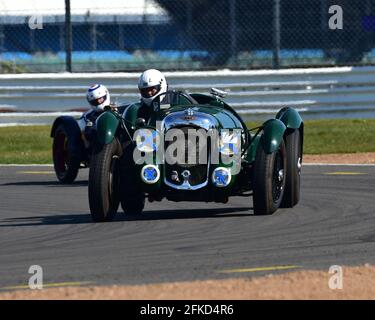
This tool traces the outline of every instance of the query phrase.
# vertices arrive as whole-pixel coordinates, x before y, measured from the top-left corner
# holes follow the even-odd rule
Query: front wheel
[[[300,197],[300,185],[302,161],[302,152],[300,135],[300,131],[296,129],[286,135],[286,139],[287,169],[287,174],[285,178],[286,182],[285,185],[285,190],[284,197],[282,202],[281,207],[286,208],[291,208],[295,206],[299,201]]]
[[[53,145],[52,149],[53,157],[54,169],[57,177],[60,182],[68,184],[73,182],[77,176],[80,165],[80,147],[77,142],[80,138],[65,128],[64,125],[59,125],[56,130],[53,139]]]
[[[89,196],[89,203],[92,219],[97,222],[111,221],[117,212],[120,200],[119,199],[120,176],[119,173],[119,159],[121,156],[121,148],[117,139],[115,139],[109,144],[103,145],[102,147],[94,151],[91,159],[89,175],[89,186],[88,190]]]
[[[285,187],[286,161],[286,150],[284,141],[282,139],[279,147],[274,153],[266,153],[264,150],[261,141],[258,148],[254,166],[253,187],[253,199],[254,215],[262,215],[271,214],[276,211],[279,207],[283,198]]]

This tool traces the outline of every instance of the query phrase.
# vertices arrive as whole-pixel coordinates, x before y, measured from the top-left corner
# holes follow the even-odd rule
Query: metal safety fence
[[[304,119],[327,118],[374,118],[375,110],[375,67],[341,67],[337,68],[319,68],[275,70],[230,71],[165,72],[170,89],[183,90],[193,93],[208,93],[213,86],[228,93],[225,99],[245,120],[265,119],[271,115],[275,115],[280,108],[287,106],[295,108],[302,114]],[[140,96],[137,87],[138,72],[113,74],[114,73],[84,73],[0,75],[0,94],[5,105],[0,105],[0,123],[40,121],[45,118],[51,122],[56,116],[56,112],[73,112],[77,115],[88,108],[85,93],[88,87],[94,79],[103,84],[110,90],[112,102],[118,104],[138,101]]]
[[[113,0],[105,2],[97,0],[58,0],[54,1],[40,0],[1,0],[0,5],[0,73],[57,72],[139,71],[148,68],[167,70],[247,69],[322,66],[375,65],[375,2],[371,0],[191,0]]]

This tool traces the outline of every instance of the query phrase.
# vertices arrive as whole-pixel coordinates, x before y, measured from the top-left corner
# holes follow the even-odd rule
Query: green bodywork
[[[191,96],[201,103],[206,103],[204,104],[195,104],[193,105],[184,100],[185,104],[179,105],[172,105],[167,109],[163,109],[153,115],[148,126],[156,128],[156,121],[162,121],[164,117],[174,112],[182,111],[188,108],[193,108],[194,111],[205,113],[213,116],[217,122],[217,129],[243,129],[247,127],[236,112],[228,105],[221,100],[206,95],[198,94],[192,94]],[[96,122],[98,138],[101,143],[108,144],[113,140],[120,121],[113,111],[108,110],[99,117]],[[125,120],[125,124],[130,133],[133,133],[136,128],[137,113],[141,103],[134,103],[126,107],[122,116]]]
[[[97,118],[96,123],[98,141],[102,144],[107,144],[111,143],[115,136],[119,125],[120,121],[116,115],[111,111],[106,111]]]
[[[248,163],[252,163],[255,161],[257,150],[260,140],[261,135],[256,135],[258,136],[254,137],[246,153],[245,154],[245,158]]]
[[[286,108],[283,108],[277,113],[276,118],[282,121],[285,125],[287,129],[287,131],[294,130],[299,130],[300,132],[301,144],[301,157],[303,157],[304,132],[304,124],[302,119],[299,113],[294,109],[289,107],[284,107]]]
[[[134,131],[136,128],[136,122],[137,118],[138,110],[141,106],[141,104],[139,103],[134,103],[132,104],[131,104],[124,110],[123,117],[126,121],[127,128],[129,131],[130,132],[134,132]]]
[[[190,101],[178,98],[177,103],[172,103],[166,107],[165,106],[153,114],[150,119],[147,128],[156,128],[156,122],[161,121],[167,116],[176,112],[180,112],[189,108],[196,112],[211,115],[217,130],[226,129],[239,129],[243,132],[242,139],[243,158],[250,166],[256,159],[256,155],[260,142],[266,153],[271,153],[277,150],[287,130],[299,129],[303,131],[303,123],[301,118],[297,111],[291,108],[284,108],[279,111],[275,119],[271,119],[263,123],[262,127],[258,135],[254,136],[250,135],[246,125],[236,111],[219,98],[208,95],[198,94],[191,94],[195,101],[194,105]],[[121,114],[108,109],[97,120],[96,124],[97,128],[98,140],[103,144],[111,143],[118,132],[124,131],[125,127],[129,134],[123,135],[121,139],[129,139],[129,136],[133,137],[134,132],[137,128],[136,124],[138,111],[140,107],[140,103],[135,103],[127,106]],[[163,164],[158,165],[161,175],[161,177],[157,183],[148,185],[140,182],[144,191],[156,193],[162,188],[165,172]],[[232,188],[235,184],[239,174],[233,175],[230,185],[224,188],[214,188],[210,182],[208,188],[213,188],[212,193],[223,195],[229,195]],[[229,167],[221,163],[210,166],[209,178],[214,169],[219,166]],[[139,176],[143,164],[135,164],[135,174]],[[120,125],[123,129],[119,130]]]
[[[189,108],[193,109],[194,111],[203,113],[211,115],[215,118],[217,129],[243,129],[244,127],[239,119],[234,114],[223,108],[204,105],[189,105],[187,106],[178,106],[172,107],[166,110],[162,110],[158,116],[153,120],[157,120],[161,121],[165,116],[174,112],[179,112]]]
[[[254,162],[256,158],[256,154],[259,143],[262,143],[264,149],[266,153],[271,153],[276,151],[281,142],[284,137],[286,131],[291,130],[300,130],[301,134],[301,147],[303,147],[303,123],[302,119],[299,114],[296,110],[292,108],[287,107],[280,110],[277,114],[275,119],[271,119],[263,123],[263,132],[255,137],[253,137],[250,145],[245,155],[246,161],[250,163]]]
[[[288,129],[299,129],[303,124],[302,118],[301,118],[299,114],[295,109],[291,108],[283,108],[277,113],[276,118],[282,121]]]
[[[264,151],[267,153],[271,153],[277,150],[283,138],[286,128],[285,124],[281,121],[277,119],[270,119],[263,124],[263,136],[261,140],[261,142],[263,145]]]

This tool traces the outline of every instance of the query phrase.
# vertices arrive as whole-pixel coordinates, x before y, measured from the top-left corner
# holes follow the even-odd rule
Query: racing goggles
[[[106,100],[107,96],[107,95],[104,96],[94,100],[89,101],[90,105],[95,106],[97,106],[101,104]]]
[[[141,96],[145,98],[149,98],[154,96],[155,95],[159,92],[161,87],[160,85],[156,85],[156,86],[149,87],[140,89]]]

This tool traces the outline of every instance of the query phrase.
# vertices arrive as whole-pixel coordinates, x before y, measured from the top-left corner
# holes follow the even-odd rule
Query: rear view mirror
[[[224,98],[226,97],[227,93],[226,91],[220,90],[216,88],[211,88],[211,89],[210,93],[215,96],[217,97]]]

